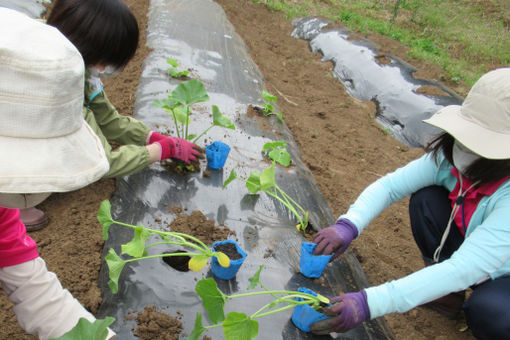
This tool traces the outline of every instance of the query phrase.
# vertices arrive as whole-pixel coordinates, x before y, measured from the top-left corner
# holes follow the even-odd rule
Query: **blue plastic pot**
[[[314,323],[328,318],[329,317],[315,310],[309,305],[299,305],[294,307],[294,311],[291,319],[295,326],[299,329],[305,332],[310,332],[310,326]],[[300,292],[307,293],[316,296],[318,295],[312,290],[306,288],[301,287],[297,289]],[[298,301],[303,301],[303,299],[297,298]]]
[[[309,278],[316,278],[320,277],[325,268],[331,259],[332,255],[313,255],[314,250],[317,244],[314,243],[306,242],[302,243],[301,250],[299,270],[305,276]]]
[[[211,267],[213,275],[218,278],[226,280],[229,280],[235,277],[235,276],[245,259],[247,255],[242,248],[241,249],[236,241],[232,240],[226,240],[224,241],[214,242],[212,246],[213,251],[215,251],[215,247],[219,246],[223,244],[227,244],[230,243],[235,245],[237,251],[242,257],[239,259],[234,260],[230,260],[230,267],[222,267],[219,263],[216,257],[212,257],[212,263]]]
[[[208,166],[213,169],[219,169],[223,168],[229,153],[230,149],[228,145],[218,141],[215,141],[210,145],[206,147],[206,157]]]

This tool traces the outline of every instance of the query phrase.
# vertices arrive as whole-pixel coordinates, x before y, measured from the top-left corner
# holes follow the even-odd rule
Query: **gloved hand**
[[[155,142],[161,146],[161,154],[160,161],[169,158],[181,160],[187,164],[190,164],[190,162],[196,162],[198,158],[203,158],[203,150],[198,146],[184,139],[165,136],[165,138]]]
[[[321,312],[328,316],[332,316],[331,318],[314,323],[310,326],[310,330],[315,334],[321,335],[333,332],[342,333],[349,331],[370,318],[370,311],[368,305],[366,292],[363,290],[358,292],[345,294],[333,298],[329,301],[333,304]]]
[[[147,145],[154,143],[163,139],[167,138],[168,136],[160,134],[154,131],[151,131],[148,136],[147,139]]]
[[[355,225],[347,219],[341,218],[335,224],[321,230],[314,236],[313,241],[317,245],[314,251],[314,255],[329,255],[335,253],[329,261],[332,261],[346,251],[353,239],[358,236],[358,231]]]

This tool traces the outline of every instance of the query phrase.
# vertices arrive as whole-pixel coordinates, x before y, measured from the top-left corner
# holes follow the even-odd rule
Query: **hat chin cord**
[[[448,221],[447,226],[442,236],[441,241],[438,247],[434,253],[433,258],[434,264],[439,262],[440,253],[445,243],[451,228],[451,225],[457,213],[464,201],[466,193],[479,183],[480,181],[475,182],[464,191],[462,189],[462,176],[459,171],[459,190],[453,207]]]

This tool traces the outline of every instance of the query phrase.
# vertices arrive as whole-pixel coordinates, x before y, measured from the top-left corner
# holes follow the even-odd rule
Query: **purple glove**
[[[330,226],[321,230],[314,236],[313,241],[317,245],[314,251],[314,255],[329,255],[334,253],[330,261],[332,261],[346,251],[353,239],[358,236],[358,231],[354,224],[347,219],[343,218],[337,221],[335,225]]]
[[[198,146],[184,139],[171,137],[166,137],[154,143],[161,145],[161,153],[160,160],[171,158],[180,160],[188,164],[191,162],[196,162],[198,158],[203,158],[203,150]]]
[[[364,290],[354,293],[349,293],[338,296],[331,299],[332,306],[328,307],[321,312],[328,316],[332,316],[331,318],[317,322],[311,325],[310,329],[314,334],[323,335],[333,332],[342,333],[346,332],[356,327],[366,320],[370,319],[370,313],[368,305],[366,292]]]

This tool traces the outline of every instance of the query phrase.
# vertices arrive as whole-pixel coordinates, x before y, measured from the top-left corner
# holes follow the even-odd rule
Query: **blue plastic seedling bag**
[[[314,323],[328,318],[329,317],[315,310],[309,305],[297,305],[294,310],[291,320],[297,328],[305,332],[310,332],[310,326]],[[302,287],[296,289],[301,292],[317,296],[315,292],[309,289]],[[299,301],[302,301],[301,297],[296,299]]]
[[[229,153],[230,149],[228,145],[218,141],[216,141],[206,147],[206,157],[208,166],[213,169],[219,169],[223,168]]]
[[[219,263],[216,257],[212,257],[212,263],[211,267],[213,275],[218,278],[226,280],[229,280],[235,277],[235,276],[245,259],[247,255],[244,250],[240,247],[236,241],[232,240],[227,240],[223,241],[214,242],[212,246],[214,252],[218,246],[226,244],[234,244],[237,252],[242,256],[238,259],[230,259],[230,267],[222,267]]]
[[[304,242],[301,247],[300,262],[299,268],[301,273],[305,276],[309,278],[316,278],[320,277],[325,268],[331,259],[332,255],[312,255],[317,244],[308,242]]]

